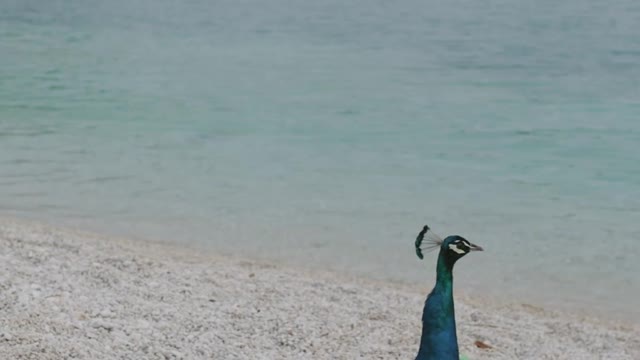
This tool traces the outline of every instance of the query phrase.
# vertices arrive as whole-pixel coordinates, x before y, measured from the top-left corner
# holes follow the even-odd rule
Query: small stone
[[[114,325],[113,324],[97,319],[99,320],[94,320],[91,325],[94,328],[99,329],[103,329],[109,331],[109,332],[113,330],[114,329]]]
[[[138,321],[138,327],[141,328],[145,328],[145,329],[150,327],[150,323],[148,321],[141,319],[139,320]]]
[[[470,317],[473,322],[477,322],[479,319],[479,315],[475,312],[473,313],[472,313]]]

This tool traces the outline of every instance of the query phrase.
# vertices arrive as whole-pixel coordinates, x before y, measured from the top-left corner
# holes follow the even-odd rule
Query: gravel
[[[166,244],[114,238],[9,219],[0,219],[0,359],[402,359],[415,358],[421,327],[420,319],[424,298],[433,284],[422,284],[418,287],[353,278],[339,274],[305,271],[248,259],[236,259]],[[640,330],[635,326],[609,323],[550,311],[525,304],[497,305],[487,301],[460,296],[455,300],[460,351],[471,359],[640,359]],[[489,347],[475,345],[478,340]]]

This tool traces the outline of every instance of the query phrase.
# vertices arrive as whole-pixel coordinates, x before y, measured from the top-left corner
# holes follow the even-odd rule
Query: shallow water
[[[640,6],[629,0],[604,5],[594,1],[511,3],[506,1],[427,3],[409,0],[392,3],[377,1],[256,1],[108,2],[0,1],[0,213],[48,220],[112,233],[209,246],[219,251],[404,281],[431,281],[435,254],[420,263],[413,253],[412,240],[425,222],[442,235],[458,233],[488,249],[463,259],[456,272],[459,290],[640,320],[636,300],[640,295],[640,228],[640,37]]]

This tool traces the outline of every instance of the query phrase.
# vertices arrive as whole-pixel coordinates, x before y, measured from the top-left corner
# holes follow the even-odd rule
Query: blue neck
[[[446,256],[446,252],[441,251],[438,258],[437,269],[437,276],[436,285],[427,298],[424,308],[422,317],[423,325],[420,347],[416,360],[459,360],[453,296],[453,278],[452,271],[455,260],[452,260]]]

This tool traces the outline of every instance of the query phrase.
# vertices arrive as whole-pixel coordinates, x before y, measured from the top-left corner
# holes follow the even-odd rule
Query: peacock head
[[[457,260],[472,251],[483,251],[483,248],[470,242],[464,238],[458,235],[451,235],[444,239],[441,246],[441,251],[446,251],[446,256],[451,258]]]
[[[436,248],[440,248],[440,253],[450,259],[454,262],[461,258],[472,251],[483,251],[483,248],[470,242],[461,236],[457,235],[452,235],[445,238],[444,240],[431,231],[431,230],[426,224],[418,235],[415,242],[415,248],[417,256],[421,259],[423,259],[423,252],[432,250]]]

